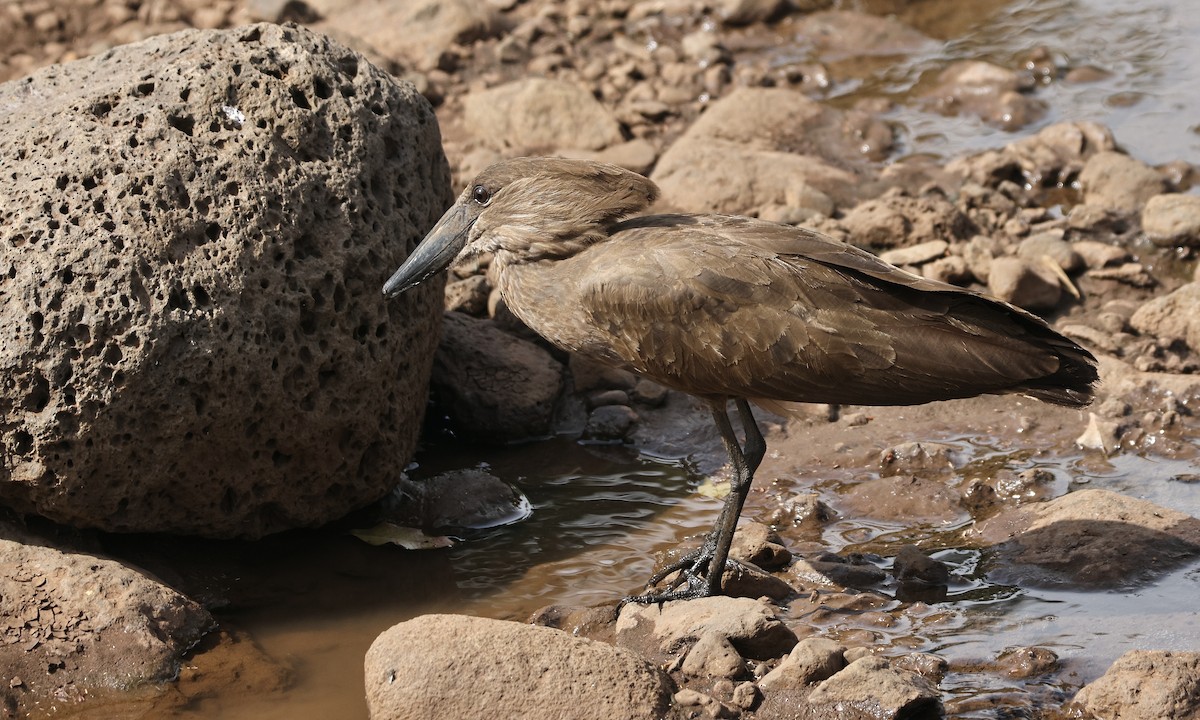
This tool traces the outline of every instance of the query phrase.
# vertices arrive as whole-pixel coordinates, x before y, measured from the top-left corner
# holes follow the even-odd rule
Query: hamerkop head
[[[395,296],[447,267],[453,260],[490,252],[508,251],[514,258],[534,260],[567,256],[605,236],[613,222],[650,206],[657,197],[658,188],[647,178],[612,165],[550,158],[519,158],[494,165],[479,174],[428,234],[424,241],[384,285],[384,295]]]
[[[731,460],[731,491],[712,531],[699,548],[651,577],[650,586],[679,571],[665,590],[629,598],[643,603],[719,594],[736,523],[766,446],[748,403],[811,402],[863,405],[909,405],[990,394],[1019,393],[1072,408],[1089,404],[1098,375],[1094,356],[1035,316],[993,298],[904,272],[869,253],[810,230],[741,217],[710,215],[650,215],[623,219],[648,207],[656,197],[656,186],[640,175],[602,163],[542,158],[524,158],[500,162],[479,174],[384,287],[385,295],[396,295],[443,269],[457,257],[491,252],[498,287],[509,308],[535,331],[560,348],[627,369],[706,401]],[[746,439],[739,441],[727,410],[733,400]]]

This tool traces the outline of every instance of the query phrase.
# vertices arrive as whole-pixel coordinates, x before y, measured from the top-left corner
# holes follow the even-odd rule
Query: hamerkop
[[[522,158],[499,162],[478,175],[382,289],[387,297],[401,293],[447,267],[455,258],[490,253],[499,291],[510,309],[533,330],[558,347],[635,373],[707,401],[732,463],[731,489],[715,524],[699,548],[650,578],[648,590],[676,570],[681,571],[670,587],[627,599],[649,603],[718,594],[736,524],[766,446],[748,403],[810,402],[861,405],[909,405],[987,394],[1018,393],[1060,405],[1081,407],[1089,403],[1098,377],[1094,356],[1035,316],[999,300],[901,271],[867,252],[809,230],[736,216],[664,214],[625,218],[651,205],[658,188],[644,177],[612,165],[566,159]],[[740,444],[727,411],[733,401],[746,439]]]

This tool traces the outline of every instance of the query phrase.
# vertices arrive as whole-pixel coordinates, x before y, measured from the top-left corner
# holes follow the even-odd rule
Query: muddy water
[[[1010,134],[961,117],[947,117],[918,110],[909,98],[931,83],[948,61],[984,59],[1006,67],[1020,67],[1034,49],[1043,46],[1061,68],[1095,68],[1107,76],[1083,83],[1066,77],[1044,83],[1036,95],[1047,103],[1048,112],[1033,128],[1065,120],[1093,120],[1111,128],[1120,144],[1136,157],[1152,164],[1180,160],[1200,162],[1200,44],[1200,16],[1187,0],[1135,0],[1129,3],[1106,0],[1028,0],[1008,3],[971,3],[971,11],[956,3],[920,3],[906,19],[928,34],[947,41],[934,51],[894,66],[865,80],[850,96],[884,96],[899,103],[891,116],[904,130],[904,151],[951,157],[968,150],[980,150],[1008,143]]]
[[[635,591],[653,567],[653,554],[706,530],[719,504],[696,493],[697,480],[679,463],[648,460],[619,449],[580,446],[566,439],[500,450],[441,448],[420,458],[417,474],[486,463],[494,473],[518,485],[534,505],[529,520],[474,534],[452,549],[421,552],[365,545],[340,529],[290,534],[254,544],[181,543],[158,551],[182,561],[187,585],[216,606],[221,624],[246,632],[284,669],[284,690],[246,693],[181,686],[190,699],[174,718],[366,718],[361,669],[364,652],[376,634],[393,624],[426,612],[455,612],[521,620],[546,603],[591,604]],[[1071,66],[1096,66],[1108,76],[1090,83],[1052,82],[1038,91],[1050,109],[1039,125],[1063,119],[1090,119],[1109,125],[1130,153],[1153,163],[1181,159],[1200,164],[1200,16],[1187,0],[1032,0],[1028,2],[920,3],[908,21],[947,44],[936,50],[832,87],[828,99],[845,104],[862,97],[887,97],[899,103],[889,116],[903,128],[903,152],[948,156],[1005,143],[1013,136],[967,117],[948,118],[919,110],[909,99],[951,59],[990,59],[1007,66],[1042,45]],[[915,539],[945,536],[943,558],[959,577],[946,600],[905,614],[897,625],[883,628],[848,616],[830,622],[830,633],[868,632],[879,642],[942,654],[954,664],[943,687],[962,700],[1014,697],[1022,682],[966,671],[1010,646],[1037,644],[1051,647],[1064,659],[1063,686],[1041,688],[1047,703],[1094,677],[1125,650],[1136,647],[1194,649],[1200,646],[1200,626],[1192,609],[1200,592],[1200,568],[1182,568],[1131,594],[1018,588],[987,580],[988,554],[955,546],[956,526],[890,525],[845,517],[825,529],[822,539],[829,549],[880,553]],[[1200,485],[1172,481],[1174,475],[1197,472],[1195,463],[1127,454],[1108,461],[1068,453],[1037,458],[1055,477],[1053,495],[1083,484],[1118,490],[1200,516]],[[977,439],[927,438],[960,445],[977,462],[1005,462],[1002,452]],[[202,653],[193,661],[202,676],[207,663]]]

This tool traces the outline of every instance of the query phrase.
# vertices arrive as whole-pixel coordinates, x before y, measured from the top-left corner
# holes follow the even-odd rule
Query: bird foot
[[[651,588],[673,574],[678,573],[666,589],[659,592],[649,591],[639,595],[626,596],[619,604],[618,609],[628,603],[649,604],[657,604],[674,600],[687,600],[713,596],[721,594],[720,582],[722,573],[717,573],[714,578],[711,574],[711,565],[715,552],[711,542],[706,541],[699,547],[661,569],[648,580],[646,588]],[[743,565],[731,558],[727,558],[725,567],[739,567]]]

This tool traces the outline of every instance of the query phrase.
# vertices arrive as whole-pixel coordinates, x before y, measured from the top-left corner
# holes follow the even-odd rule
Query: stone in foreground
[[[371,720],[396,720],[438,718],[521,718],[525,720],[592,720],[660,718],[667,712],[674,688],[664,673],[628,651],[548,628],[468,616],[426,615],[399,624],[380,634],[367,653],[365,665],[367,699]]]

